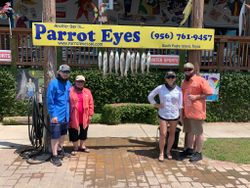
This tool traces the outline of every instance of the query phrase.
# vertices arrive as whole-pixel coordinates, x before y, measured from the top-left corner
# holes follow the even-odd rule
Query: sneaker
[[[194,154],[193,149],[189,148],[188,148],[182,152],[181,155],[181,156],[185,158],[189,158]]]
[[[191,162],[196,162],[200,160],[202,160],[202,153],[196,152],[191,156],[192,157],[188,160]]]
[[[57,156],[52,156],[50,160],[52,164],[58,167],[62,165],[60,158]]]
[[[60,149],[62,150],[58,150],[58,156],[61,160],[65,157],[69,158],[70,156],[70,154],[65,152],[64,149]]]

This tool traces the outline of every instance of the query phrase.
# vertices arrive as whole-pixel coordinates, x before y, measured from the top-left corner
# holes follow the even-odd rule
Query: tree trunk
[[[193,0],[192,15],[192,28],[202,28],[203,26],[203,20],[204,4],[204,0]],[[189,62],[191,62],[193,63],[195,67],[195,70],[198,74],[200,71],[201,53],[201,51],[199,50],[190,50],[189,53]]]
[[[47,47],[48,46],[44,47],[44,73],[44,99],[46,99],[47,88],[50,81],[55,78],[56,68],[56,47],[49,46]],[[43,0],[43,22],[50,22],[55,23],[56,21],[56,15],[55,0]],[[50,144],[50,135],[47,130],[47,129],[44,128],[44,151],[48,153],[51,149]],[[44,117],[45,122],[49,127],[49,123],[50,123],[48,114],[46,100],[43,101],[44,109]]]

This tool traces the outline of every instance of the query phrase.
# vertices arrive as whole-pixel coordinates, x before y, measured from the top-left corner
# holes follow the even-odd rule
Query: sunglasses
[[[187,68],[183,70],[186,72],[187,70],[189,72],[193,70],[192,68]]]
[[[173,76],[167,76],[166,79],[175,79],[177,77]]]
[[[70,74],[70,71],[62,71],[62,73],[66,74]]]

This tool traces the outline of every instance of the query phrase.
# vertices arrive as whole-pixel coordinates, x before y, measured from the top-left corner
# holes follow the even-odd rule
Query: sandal
[[[167,153],[167,158],[168,160],[172,160],[172,156],[171,153]]]
[[[164,156],[165,155],[161,154],[158,159],[161,163],[162,162],[164,161]]]
[[[89,153],[90,151],[87,147],[83,148],[80,148],[79,146],[78,151],[83,152]]]
[[[74,156],[78,153],[78,149],[74,149],[71,153],[72,156]]]

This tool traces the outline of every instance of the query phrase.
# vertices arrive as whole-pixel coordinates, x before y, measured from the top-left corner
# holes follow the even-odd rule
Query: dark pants
[[[80,133],[78,133],[78,130],[73,128],[69,128],[69,140],[73,142],[75,142],[79,140],[86,140],[87,138],[88,127],[87,127],[84,129],[82,124],[78,125],[80,126]]]

